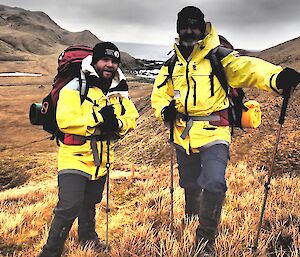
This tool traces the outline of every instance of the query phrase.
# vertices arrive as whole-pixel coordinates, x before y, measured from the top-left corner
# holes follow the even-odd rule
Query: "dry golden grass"
[[[195,229],[197,225],[197,219],[185,228],[182,224],[184,210],[183,191],[178,185],[178,176],[176,171],[174,199],[175,231],[173,235],[170,230],[170,217],[169,169],[168,164],[170,148],[167,143],[167,131],[163,126],[153,122],[154,118],[149,106],[149,97],[151,85],[145,84],[130,83],[131,94],[142,115],[139,120],[137,130],[132,132],[116,145],[116,161],[111,177],[111,212],[109,216],[109,238],[112,249],[109,255],[102,253],[96,253],[91,249],[82,249],[77,242],[77,224],[74,224],[65,248],[64,256],[109,256],[113,257],[122,256],[176,256],[180,257],[194,256],[197,250],[193,246]],[[36,256],[45,242],[52,217],[52,211],[57,201],[56,154],[55,142],[44,141],[26,145],[29,142],[45,138],[46,134],[39,128],[30,126],[27,113],[31,102],[38,101],[49,91],[50,87],[28,86],[24,87],[0,87],[1,101],[0,120],[6,121],[0,124],[2,137],[0,148],[1,166],[1,181],[5,185],[0,193],[0,253],[4,256]],[[218,256],[251,256],[250,248],[255,238],[264,189],[263,184],[266,170],[238,161],[238,165],[230,164],[227,175],[229,188],[221,221],[220,232],[216,244]],[[293,175],[286,174],[278,176],[272,180],[272,188],[270,192],[258,250],[259,256],[299,256],[299,233],[300,217],[299,213],[300,181],[297,173]],[[97,230],[101,238],[105,240],[105,193],[102,202],[97,208]],[[252,141],[246,135],[240,138],[241,144],[247,139],[250,145]],[[265,147],[270,148],[273,144],[262,141]],[[133,163],[136,176],[132,177],[132,165]],[[288,134],[294,138],[293,131]],[[236,141],[233,146],[239,146]],[[294,141],[295,151],[297,146]]]
[[[77,242],[77,229],[75,223],[70,233],[70,236],[66,244],[64,256],[114,256],[194,256],[196,250],[193,248],[194,232],[196,225],[196,220],[186,227],[182,226],[183,206],[183,190],[175,183],[174,201],[175,233],[171,234],[169,213],[170,209],[169,176],[169,168],[165,166],[159,167],[139,166],[140,178],[116,178],[111,180],[111,212],[109,216],[109,238],[112,248],[110,254],[96,253],[91,249],[81,249]],[[0,225],[1,243],[0,250],[3,256],[36,256],[47,238],[47,234],[53,210],[57,197],[56,179],[54,174],[50,179],[29,182],[25,185],[0,192]],[[256,232],[263,192],[263,179],[266,172],[254,169],[249,171],[246,164],[240,163],[235,166],[230,165],[227,172],[229,188],[221,219],[220,233],[216,245],[218,256],[252,256],[249,248],[253,243]],[[299,231],[300,219],[299,215],[300,179],[295,177],[284,176],[273,180],[266,210],[258,251],[260,256],[299,256],[299,250],[300,236]],[[97,231],[101,238],[105,239],[105,193],[102,203],[97,208]],[[175,182],[179,178],[175,174]],[[126,166],[124,162],[123,166],[126,171]]]

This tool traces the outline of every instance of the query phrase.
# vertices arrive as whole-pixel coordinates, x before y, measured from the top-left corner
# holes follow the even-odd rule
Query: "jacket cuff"
[[[270,88],[275,92],[278,94],[282,95],[283,93],[283,89],[278,88],[276,82],[277,78],[279,73],[275,74],[273,74],[270,78]]]
[[[160,111],[162,121],[165,122],[164,112],[167,106],[165,106],[161,111],[161,113]]]

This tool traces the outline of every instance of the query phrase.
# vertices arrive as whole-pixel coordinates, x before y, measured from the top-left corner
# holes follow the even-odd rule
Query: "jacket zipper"
[[[196,96],[197,98],[196,91],[196,81],[192,76],[192,79],[194,83],[194,96],[193,94],[194,102],[194,106],[196,106]]]
[[[187,87],[187,92],[185,102],[185,112],[188,117],[188,100],[190,88],[189,77],[188,79],[189,65],[189,61],[187,61],[186,73]]]

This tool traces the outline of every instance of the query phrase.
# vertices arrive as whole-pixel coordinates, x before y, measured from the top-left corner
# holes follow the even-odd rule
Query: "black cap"
[[[92,64],[93,64],[97,63],[100,59],[104,57],[108,57],[112,58],[118,63],[120,63],[120,52],[116,45],[110,42],[103,42],[99,43],[94,46],[93,51]]]
[[[180,29],[183,29],[187,27],[188,26],[190,26],[198,28],[204,33],[206,28],[205,24],[204,15],[202,11],[198,8],[193,6],[186,6],[188,7],[184,7],[178,14],[177,25],[177,31],[179,34]]]

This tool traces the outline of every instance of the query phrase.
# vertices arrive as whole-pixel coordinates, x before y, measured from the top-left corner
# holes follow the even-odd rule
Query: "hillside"
[[[263,59],[269,60],[270,61],[275,64],[280,65],[287,67],[291,67],[300,70],[300,37],[299,37],[292,40],[286,42],[265,50],[259,53],[258,54],[257,56]]]
[[[73,45],[80,44],[92,46],[101,41],[93,34],[87,30],[79,32],[70,32],[62,28],[57,24],[46,14],[42,12],[32,11],[25,10],[17,7],[11,7],[0,5],[0,46],[1,50],[0,57],[0,72],[7,72],[15,71],[14,65],[17,60],[19,71],[27,71],[29,63],[31,72],[41,73],[45,76],[49,76],[49,82],[51,83],[50,78],[53,78],[56,71],[56,60],[60,52],[68,46]],[[122,67],[128,68],[136,65],[136,60],[127,53],[121,51],[121,63]]]
[[[93,46],[100,41],[98,38],[89,31],[75,32],[70,32],[65,30],[55,23],[49,16],[42,12],[37,12],[29,11],[16,7],[12,8],[7,6],[0,5],[1,29],[0,36],[1,47],[3,50],[3,54],[9,58],[13,58],[13,53],[15,53],[22,58],[22,54],[26,54],[47,55],[56,53],[66,46],[73,44],[81,44]],[[0,60],[5,60],[2,55]]]

